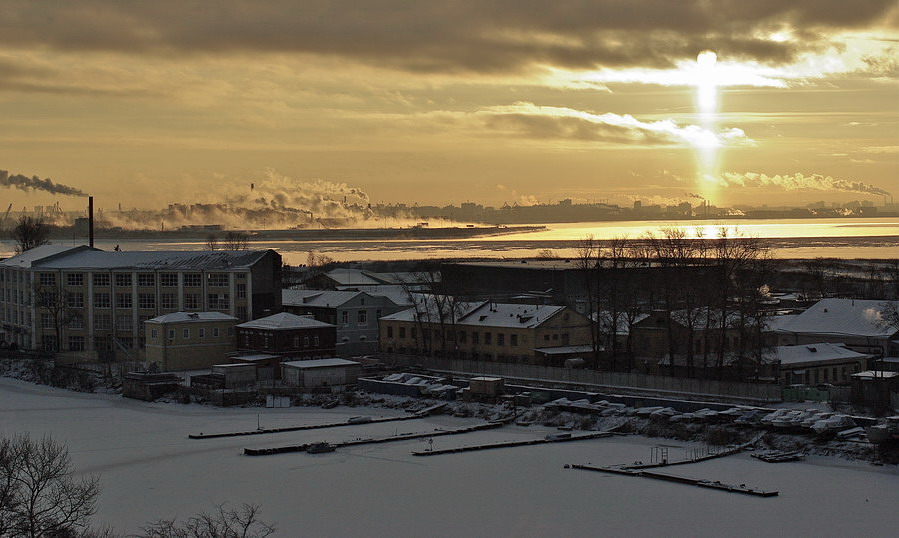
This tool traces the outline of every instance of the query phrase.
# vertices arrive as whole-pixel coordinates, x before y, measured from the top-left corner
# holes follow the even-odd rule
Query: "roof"
[[[176,312],[166,314],[147,320],[148,323],[174,323],[197,322],[220,321],[238,321],[237,318],[221,312]]]
[[[42,260],[47,260],[71,252],[78,252],[84,250],[90,250],[92,247],[84,246],[74,246],[50,244],[46,244],[34,248],[6,259],[0,261],[0,266],[20,268],[29,268],[33,265]]]
[[[866,379],[872,379],[891,378],[899,376],[899,372],[887,371],[875,371],[870,370],[866,371],[860,372],[850,375],[854,377]]]
[[[563,310],[565,306],[545,305],[533,305],[486,302],[477,303],[461,302],[455,304],[455,325],[512,328],[536,328]],[[382,317],[381,319],[397,321],[416,321],[416,308],[411,308],[398,313]],[[432,301],[428,301],[428,307],[430,311],[430,321],[437,323],[440,317]]]
[[[256,362],[282,358],[278,355],[264,354],[250,354],[248,355],[243,355],[235,356],[231,357],[231,360],[238,360],[246,362]]]
[[[250,268],[272,250],[237,251],[106,251],[85,249],[43,260],[34,264],[47,269],[160,269],[183,270],[225,270],[244,268]]]
[[[289,313],[284,312],[242,323],[236,326],[240,328],[274,330],[285,330],[324,327],[335,327],[334,325],[318,321],[309,317],[303,316],[299,316]]]
[[[319,290],[294,290],[286,289],[282,291],[282,305],[287,306],[303,306],[330,307],[338,307],[344,304],[363,293],[359,291],[341,291]]]
[[[534,349],[534,351],[547,355],[562,355],[567,354],[590,353],[593,351],[593,346],[588,344],[589,345],[581,345],[563,346],[540,348]]]
[[[891,326],[883,321],[882,312],[887,301],[870,300],[836,299],[822,299],[794,318],[778,325],[773,332],[784,333],[806,333],[828,335],[878,337],[889,337],[898,332],[897,328]]]
[[[845,348],[842,344],[826,343],[809,344],[790,346],[779,346],[774,348],[771,358],[779,361],[781,365],[794,365],[808,363],[825,361],[848,360],[855,360],[868,358],[872,355],[863,354]]]
[[[409,272],[404,272],[382,273],[364,270],[356,268],[347,267],[334,269],[325,273],[325,276],[331,280],[338,286],[376,286],[386,284],[429,284],[440,279],[437,275]]]
[[[361,364],[358,362],[336,358],[330,358],[328,359],[319,359],[295,361],[290,361],[282,363],[283,365],[295,368],[302,369],[329,367],[356,366]]]

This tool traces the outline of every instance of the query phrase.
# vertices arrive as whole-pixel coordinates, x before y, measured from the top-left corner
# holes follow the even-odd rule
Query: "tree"
[[[269,524],[259,519],[260,508],[256,505],[244,504],[238,509],[230,508],[220,505],[215,513],[203,513],[193,516],[182,522],[178,522],[174,519],[168,520],[159,520],[143,528],[143,536],[154,538],[264,538],[274,533],[276,529]]]
[[[86,477],[76,480],[67,448],[46,436],[36,441],[26,434],[9,439],[0,439],[0,536],[76,536],[87,529],[90,517],[96,512],[95,504],[100,491],[98,477]]]
[[[218,242],[218,238],[216,234],[211,233],[206,236],[206,246],[208,250],[217,250],[219,246]]]
[[[39,246],[49,243],[50,233],[50,227],[42,218],[23,215],[18,219],[16,224],[11,233],[12,238],[16,243],[16,252],[21,253]]]
[[[47,351],[60,351],[62,347],[62,331],[82,316],[73,304],[73,295],[60,285],[44,285],[36,284],[34,296],[36,304],[42,313],[46,313],[51,316],[55,333],[55,344]]]
[[[223,240],[222,247],[226,250],[248,250],[249,246],[249,235],[243,232],[231,230],[227,232]]]

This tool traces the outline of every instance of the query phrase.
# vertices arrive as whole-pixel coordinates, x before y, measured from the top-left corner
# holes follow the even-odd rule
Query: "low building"
[[[282,362],[282,380],[285,385],[310,389],[320,389],[327,388],[331,391],[339,391],[348,385],[355,384],[362,371],[361,364],[357,362],[338,358],[297,361]]]
[[[379,341],[383,352],[432,355],[440,357],[560,366],[565,360],[559,358],[559,364],[555,364],[555,357],[564,357],[550,352],[547,348],[591,345],[591,323],[589,319],[564,306],[511,304],[486,301],[477,303],[455,303],[443,308],[444,314],[430,301],[427,306],[420,306],[381,318]]]
[[[241,353],[262,353],[273,354],[285,357],[311,359],[333,357],[336,351],[336,329],[335,325],[316,320],[309,316],[300,316],[284,312],[237,325],[237,345]]]
[[[235,332],[234,327],[238,322],[237,318],[221,312],[176,312],[155,317],[145,322],[146,347],[146,358],[147,362],[156,364],[161,371],[170,371],[208,368],[223,361],[228,354],[236,351]]]
[[[256,370],[256,379],[259,381],[270,381],[280,379],[281,373],[280,365],[283,359],[281,356],[269,354],[250,354],[234,356],[230,359],[232,364],[251,364],[255,366]]]
[[[177,391],[181,384],[181,378],[174,374],[168,373],[156,373],[130,372],[123,377],[122,388],[122,393],[123,397],[143,400],[148,401],[153,401],[163,396]]]
[[[770,354],[771,359],[779,366],[779,378],[783,385],[801,384],[810,385],[816,385],[820,383],[839,384],[849,384],[852,375],[867,369],[872,358],[870,354],[864,354],[853,351],[840,344],[824,343],[815,343],[803,345],[775,347]]]
[[[336,325],[336,354],[340,356],[353,356],[376,352],[378,347],[378,318],[406,309],[388,297],[371,294],[361,291],[295,290],[282,290],[282,303],[285,311],[299,315],[312,315],[316,320]]]
[[[832,298],[819,301],[800,314],[786,318],[771,329],[778,345],[800,345],[824,342],[843,344],[851,350],[876,356],[889,356],[899,351],[899,328],[884,321],[883,312],[890,301],[843,299]]]
[[[247,388],[253,386],[257,381],[257,369],[255,364],[249,363],[232,363],[230,364],[221,364],[213,365],[211,369],[212,375],[222,376],[224,380],[224,388],[230,389]]]

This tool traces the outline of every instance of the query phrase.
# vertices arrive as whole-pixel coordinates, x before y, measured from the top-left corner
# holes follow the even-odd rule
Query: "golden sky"
[[[52,180],[96,195],[100,207],[154,207],[173,202],[211,201],[268,181],[341,193],[343,184],[366,191],[373,201],[517,203],[554,202],[563,198],[620,203],[683,201],[700,195],[722,205],[748,203],[772,205],[862,199],[883,203],[882,191],[899,197],[899,4],[893,0],[469,0],[149,1],[145,2],[1,0],[0,7],[0,170]],[[64,209],[84,206],[80,198],[4,188],[0,201],[18,206],[60,202]]]

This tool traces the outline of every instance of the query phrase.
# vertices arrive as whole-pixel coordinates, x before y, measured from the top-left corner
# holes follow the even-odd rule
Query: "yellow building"
[[[383,352],[422,354],[465,359],[552,365],[569,356],[565,351],[583,352],[591,343],[590,322],[587,318],[565,306],[488,303],[456,303],[449,307],[417,307],[379,318],[379,341]],[[556,349],[563,353],[552,353]]]
[[[234,327],[238,322],[238,318],[219,312],[177,312],[156,317],[146,321],[146,360],[150,363],[156,363],[161,371],[204,369],[227,361],[225,356],[236,351],[236,338],[234,334]]]

